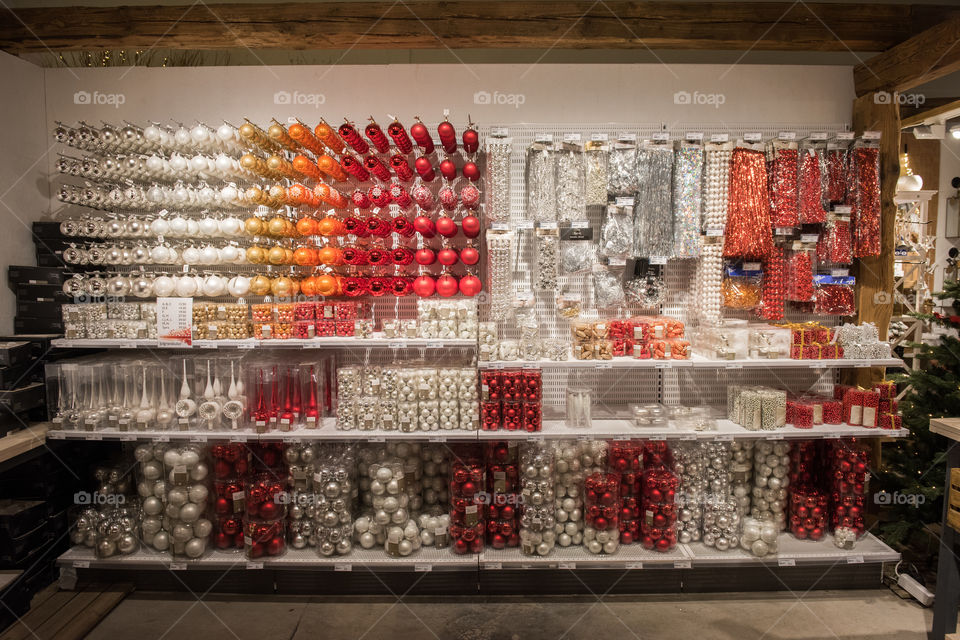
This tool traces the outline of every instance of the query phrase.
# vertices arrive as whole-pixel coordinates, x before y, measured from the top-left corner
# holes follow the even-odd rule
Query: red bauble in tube
[[[377,178],[383,181],[390,181],[390,174],[388,169],[378,157],[371,155],[364,158],[364,167]]]
[[[382,266],[388,264],[392,261],[390,253],[381,247],[373,247],[367,251],[367,261],[370,265],[377,266]]]
[[[455,249],[447,247],[438,251],[437,258],[441,265],[448,266],[454,266],[459,260],[459,255]]]
[[[354,235],[360,238],[369,236],[369,230],[367,229],[365,220],[354,216],[348,216],[343,221],[344,230],[346,235]]]
[[[475,265],[479,262],[480,256],[479,252],[474,246],[466,246],[460,250],[460,260],[467,265]]]
[[[394,276],[391,280],[390,288],[393,295],[399,297],[410,294],[412,291],[412,282],[410,278],[399,276]]]
[[[395,120],[388,127],[387,133],[401,153],[407,154],[412,151],[412,143],[409,138],[405,129],[400,122]]]
[[[428,158],[421,156],[415,160],[414,166],[416,171],[423,181],[430,182],[435,179],[435,173],[433,167]]]
[[[389,193],[394,203],[398,205],[402,209],[407,209],[414,203],[406,189],[401,184],[392,184],[389,190]]]
[[[414,256],[417,263],[424,266],[429,266],[435,263],[437,259],[436,253],[430,248],[425,247],[416,251]]]
[[[438,125],[438,134],[441,145],[446,153],[455,153],[457,148],[456,131],[452,124],[446,120]]]
[[[455,179],[457,175],[457,171],[456,166],[452,160],[448,159],[445,159],[439,163],[439,169],[444,179],[451,181]]]
[[[458,231],[457,225],[449,216],[440,216],[436,222],[436,229],[439,234],[447,238],[451,238],[457,235]]]
[[[471,127],[464,131],[462,136],[463,148],[468,153],[473,153],[477,151],[479,147],[479,136],[477,131]]]
[[[371,296],[380,297],[391,291],[391,279],[387,277],[375,277],[370,279],[368,289]]]
[[[449,211],[453,211],[456,209],[458,202],[458,198],[454,190],[448,186],[443,186],[438,193],[439,200],[444,210]]]
[[[367,252],[355,246],[349,245],[342,248],[341,255],[344,263],[355,266],[367,264]]]
[[[414,259],[414,252],[410,249],[406,247],[396,247],[391,252],[391,260],[395,266],[404,266],[412,263]]]
[[[366,154],[369,150],[369,145],[362,138],[351,123],[345,123],[339,126],[338,131],[339,135],[344,140],[359,154]]]
[[[480,172],[478,166],[473,162],[466,162],[462,169],[462,174],[472,182],[477,182],[480,178]]]
[[[361,182],[368,180],[370,175],[361,162],[355,157],[349,154],[344,154],[340,160],[340,164],[343,170]]]
[[[425,154],[433,153],[434,149],[434,144],[428,129],[418,117],[415,124],[411,126],[410,133],[413,138]]]
[[[436,290],[439,295],[443,297],[450,297],[456,294],[459,290],[458,281],[454,276],[448,274],[444,274],[437,279],[436,286]]]
[[[411,195],[414,201],[423,209],[428,211],[433,209],[435,205],[432,192],[426,186],[419,184],[413,188]]]
[[[425,238],[433,238],[436,234],[437,229],[434,223],[429,217],[423,216],[419,216],[414,219],[413,225],[416,232]]]
[[[411,180],[413,176],[413,172],[408,162],[404,156],[399,154],[391,156],[390,162],[390,166],[401,181],[407,181]]]
[[[378,152],[385,153],[389,150],[390,144],[388,139],[378,124],[371,119],[371,122],[366,126],[364,131],[367,138],[371,141]]]
[[[398,234],[402,237],[410,237],[414,235],[415,231],[411,220],[407,217],[402,215],[398,215],[392,219],[391,225],[394,232]]]
[[[368,282],[366,278],[360,277],[347,277],[343,279],[343,294],[349,297],[358,297],[366,294],[368,290]]]
[[[412,286],[413,292],[420,297],[429,297],[433,295],[436,289],[436,282],[430,275],[422,275],[414,279]]]
[[[353,204],[357,207],[362,209],[366,209],[370,207],[372,203],[370,199],[365,192],[357,188],[353,193],[351,197]]]
[[[482,281],[476,276],[471,274],[467,274],[460,279],[459,284],[459,291],[464,295],[471,297],[476,296],[482,289]]]

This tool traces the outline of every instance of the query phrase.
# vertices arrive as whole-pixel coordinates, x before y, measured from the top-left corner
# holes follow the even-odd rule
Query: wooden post
[[[872,322],[877,325],[881,340],[886,340],[893,307],[894,261],[896,210],[894,199],[899,172],[900,118],[898,101],[882,94],[871,93],[854,100],[852,118],[854,130],[859,134],[867,130],[880,130],[881,239],[881,252],[878,257],[860,258],[856,273],[856,298],[859,323]],[[883,378],[883,368],[878,367],[865,370],[854,370],[854,384],[869,386]]]

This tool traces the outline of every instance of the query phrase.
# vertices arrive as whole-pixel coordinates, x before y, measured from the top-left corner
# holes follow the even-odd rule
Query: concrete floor
[[[609,596],[603,600],[576,598],[493,598],[485,600],[458,597],[443,600],[408,597],[404,601],[363,598],[339,599],[249,596],[207,596],[202,603],[189,595],[139,592],[130,596],[111,612],[89,636],[88,640],[153,639],[256,640],[290,639],[416,640],[601,640],[615,638],[619,640],[728,640],[925,640],[933,613],[882,589],[859,591],[815,591],[807,594],[771,593],[698,594],[681,596]]]

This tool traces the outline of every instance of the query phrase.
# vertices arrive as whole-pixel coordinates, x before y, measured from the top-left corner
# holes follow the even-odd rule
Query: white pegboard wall
[[[578,382],[592,389],[595,408],[614,413],[623,412],[630,403],[705,404],[725,406],[727,385],[733,377],[741,384],[766,384],[785,388],[792,392],[828,392],[835,379],[835,372],[818,373],[800,369],[778,370],[772,377],[769,370],[731,372],[727,370],[709,371],[599,369],[579,373],[549,368],[544,369],[544,411],[562,409],[565,403],[566,387]],[[593,133],[605,133],[613,141],[622,133],[634,133],[640,141],[666,129],[661,123],[547,123],[536,125],[521,123],[504,125],[512,142],[511,163],[511,223],[514,245],[512,282],[515,293],[532,292],[542,338],[559,338],[569,340],[570,321],[556,314],[554,291],[532,291],[536,276],[535,233],[532,229],[518,229],[526,220],[526,151],[538,135],[551,134],[556,144],[568,133],[578,133],[587,141]],[[643,309],[633,304],[624,309],[598,312],[592,308],[593,293],[590,274],[559,275],[557,287],[582,296],[585,312],[581,319],[602,318],[648,314],[665,314],[680,319],[692,330],[694,325],[691,307],[694,301],[696,259],[672,259],[663,270],[668,287],[667,301],[659,308]],[[812,133],[845,131],[849,128],[843,123],[821,124],[778,123],[721,125],[717,123],[679,123],[667,132],[675,140],[682,139],[686,132],[699,131],[706,135],[726,133],[732,141],[749,132],[760,132],[765,140],[776,137],[780,131],[794,131],[799,139]],[[519,331],[513,317],[497,323],[501,339],[518,339]],[[604,212],[604,206],[587,206],[586,216],[597,237]],[[829,318],[796,312],[788,306],[785,320],[800,322],[815,319],[828,324],[836,324]],[[726,313],[730,317],[756,318],[747,313]],[[626,278],[632,274],[632,260],[623,269]],[[482,305],[480,319],[486,319],[489,306]],[[481,129],[486,139],[492,127]]]

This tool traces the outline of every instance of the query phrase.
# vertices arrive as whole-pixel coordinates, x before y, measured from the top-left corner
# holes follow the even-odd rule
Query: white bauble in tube
[[[195,279],[191,276],[182,276],[177,279],[175,290],[178,297],[191,297],[197,293],[197,284]]]
[[[168,297],[176,290],[176,283],[174,279],[165,275],[161,275],[156,278],[153,283],[153,288],[154,292],[157,297]]]
[[[237,298],[242,297],[248,294],[250,289],[250,280],[247,276],[237,275],[229,280],[227,286],[227,290],[230,295]]]
[[[204,281],[203,292],[205,296],[212,297],[218,297],[223,295],[226,291],[226,281],[220,275],[209,275]]]

